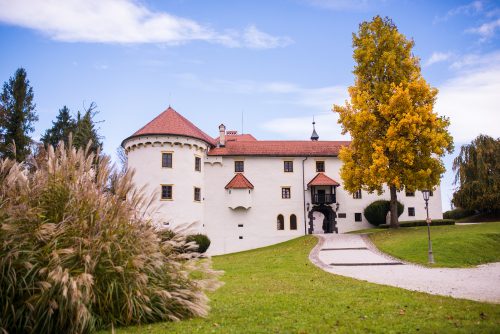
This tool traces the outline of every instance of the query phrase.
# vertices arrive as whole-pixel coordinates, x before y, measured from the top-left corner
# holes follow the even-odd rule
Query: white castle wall
[[[140,187],[144,186],[147,194],[151,194],[155,198],[153,205],[157,208],[153,211],[152,218],[159,223],[168,223],[171,228],[188,225],[194,223],[193,230],[203,232],[203,223],[205,179],[204,161],[208,145],[201,140],[180,136],[163,136],[145,136],[129,140],[124,144],[128,157],[128,167],[135,170],[134,181],[136,185]],[[161,184],[171,184],[173,188],[173,200],[161,200]],[[171,152],[173,156],[172,168],[162,168],[162,152]],[[194,201],[194,187],[201,187],[201,202]],[[201,171],[195,171],[195,156],[202,157]]]
[[[305,226],[303,192],[307,203],[311,203],[310,190],[303,191],[308,182],[316,175],[316,160],[325,161],[325,174],[342,184],[339,174],[341,163],[337,157],[309,158],[304,161],[304,186],[302,178],[302,165],[303,157],[208,157],[205,164],[206,177],[205,220],[206,230],[212,241],[210,253],[219,254],[245,250],[281,242],[305,234]],[[380,196],[363,192],[361,199],[355,199],[340,186],[337,190],[337,201],[340,205],[337,213],[345,213],[347,218],[337,218],[337,226],[340,233],[371,227],[362,214],[362,222],[355,222],[354,215],[357,211],[362,213],[365,207],[377,199],[389,199],[388,190]],[[244,176],[255,186],[248,195],[251,199],[251,207],[247,210],[240,208],[235,210],[228,208],[235,206],[234,201],[238,191],[233,190],[231,194],[223,187],[235,176],[234,163],[237,159],[245,162]],[[420,192],[416,192],[415,197],[406,197],[404,193],[399,193],[398,198],[405,206],[405,212],[400,216],[400,220],[425,219],[424,202]],[[442,217],[440,192],[438,188],[430,201],[430,216],[436,219]],[[283,170],[283,163],[286,159],[294,161],[294,172],[286,174]],[[281,199],[281,190],[282,186],[290,186],[292,195],[290,199]],[[277,217],[281,213],[285,218],[285,230],[277,230]],[[322,214],[314,213],[316,231],[321,232]],[[290,230],[290,214],[297,215],[298,230]],[[408,207],[415,207],[415,217],[408,217]]]
[[[212,242],[210,249],[211,254],[229,253],[269,245],[291,239],[304,234],[303,215],[302,176],[298,158],[294,160],[294,173],[283,173],[283,159],[270,157],[208,157],[205,165],[206,175],[206,185],[205,214],[206,230]],[[240,190],[225,190],[225,185],[235,176],[234,165],[234,160],[243,160],[245,165],[244,175],[253,184],[254,189],[250,190],[251,206],[248,210],[242,208],[232,209],[228,205],[234,206],[234,196],[240,196]],[[291,199],[281,199],[281,186],[289,186],[291,190]],[[285,219],[285,230],[277,230],[277,217],[281,213]],[[297,218],[297,230],[290,230],[290,214],[295,214]]]
[[[311,196],[309,190],[304,191],[308,182],[316,175],[316,160],[325,161],[325,174],[342,184],[339,174],[341,162],[337,157],[308,157],[304,162],[304,184],[302,174],[302,162],[305,157],[220,157],[206,156],[208,145],[201,140],[179,136],[145,136],[129,140],[124,144],[128,154],[128,166],[136,170],[134,181],[138,187],[144,186],[146,191],[154,195],[157,208],[154,212],[153,217],[158,223],[169,222],[172,228],[196,222],[198,226],[192,231],[206,233],[212,241],[209,251],[211,255],[235,252],[269,245],[288,240],[305,234],[304,195],[306,203],[311,203]],[[341,185],[337,190],[338,213],[345,213],[347,218],[337,218],[338,233],[372,227],[362,215],[362,222],[354,222],[354,215],[357,211],[362,213],[366,206],[377,199],[389,199],[388,190],[380,196],[362,191],[362,199],[353,199],[352,195],[346,192]],[[416,192],[414,197],[407,197],[404,192],[398,194],[398,198],[405,206],[405,212],[400,216],[400,220],[425,219],[426,215],[421,192]],[[223,187],[235,176],[234,160],[241,160],[245,162],[244,174],[254,186],[253,190],[231,190],[231,193]],[[435,219],[442,218],[440,190],[438,187],[429,201],[430,216]],[[161,200],[161,184],[173,184],[173,201]],[[173,152],[173,168],[161,168],[161,152]],[[294,162],[294,172],[285,174],[282,164],[285,160]],[[281,199],[281,188],[285,186],[291,188],[291,199]],[[315,231],[321,232],[322,214],[315,213]],[[277,217],[281,213],[285,219],[285,230],[277,230]],[[202,202],[194,202],[194,187],[201,188]],[[202,172],[195,171],[195,156],[202,157]],[[297,218],[297,230],[290,230],[290,217],[294,213]],[[408,217],[408,207],[415,207],[415,217]]]

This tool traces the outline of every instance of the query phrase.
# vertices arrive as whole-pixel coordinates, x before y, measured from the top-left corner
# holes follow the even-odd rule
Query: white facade
[[[170,226],[194,224],[194,228],[201,230],[203,226],[205,178],[203,164],[208,147],[207,143],[197,139],[179,136],[144,136],[128,140],[125,147],[127,151],[128,161],[128,167],[135,170],[134,183],[139,187],[143,187],[146,194],[153,196],[157,199],[153,204],[154,208],[154,214],[153,218],[156,222]],[[161,199],[161,185],[172,185],[172,199]],[[162,153],[172,153],[172,167],[162,167]],[[194,201],[194,188],[201,188],[201,201]],[[201,171],[195,171],[195,157],[201,157]]]
[[[336,190],[336,204],[331,205],[337,213],[336,223],[339,233],[372,227],[362,214],[365,207],[377,199],[390,199],[388,190],[380,196],[362,191],[361,199],[356,199],[343,189],[339,173],[341,162],[336,156],[294,156],[288,157],[243,155],[239,156],[208,155],[212,145],[202,140],[180,135],[139,135],[125,140],[123,144],[128,156],[128,167],[135,170],[134,183],[155,197],[154,220],[159,223],[168,223],[171,228],[193,224],[193,231],[207,234],[212,242],[208,252],[213,255],[241,251],[269,245],[288,240],[308,233],[308,210],[312,209],[311,189],[306,186],[316,175],[316,161],[323,161],[325,167],[324,174],[340,183]],[[405,211],[400,217],[401,221],[407,220],[426,219],[426,214],[422,194],[417,191],[413,197],[409,197],[403,192],[398,194],[398,200],[405,205]],[[244,175],[254,188],[234,189],[225,189],[227,185],[235,175],[235,161],[244,161]],[[429,212],[432,219],[442,219],[440,188],[437,187],[429,201]],[[314,212],[314,233],[322,233],[323,214]],[[162,153],[172,153],[172,167],[162,167]],[[171,199],[162,199],[162,185],[170,185],[172,190]],[[284,172],[284,161],[293,161],[293,172]],[[279,214],[284,217],[284,229],[279,231],[277,221]],[[282,198],[282,187],[290,188],[290,198]],[[194,188],[199,188],[201,192],[200,201],[194,200]],[[201,158],[201,171],[195,170],[195,157]],[[293,214],[296,218],[297,228],[291,229],[290,219]],[[355,221],[356,212],[361,216],[361,221]],[[414,211],[414,216],[409,216],[412,207]]]

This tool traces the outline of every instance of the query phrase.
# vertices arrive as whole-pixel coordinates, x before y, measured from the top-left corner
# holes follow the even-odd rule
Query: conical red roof
[[[205,133],[184,117],[169,106],[168,109],[163,112],[132,135],[125,140],[138,136],[149,135],[179,135],[199,139],[204,141],[213,146],[215,146],[215,140]]]
[[[225,189],[254,189],[254,187],[250,181],[242,174],[241,173],[237,173],[225,187]]]
[[[319,173],[308,183],[308,187],[311,186],[323,186],[327,185],[334,186],[340,186],[340,184],[336,181],[332,179],[323,173]]]

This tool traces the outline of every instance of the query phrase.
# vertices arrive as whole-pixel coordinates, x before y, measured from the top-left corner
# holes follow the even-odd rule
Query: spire
[[[319,137],[319,136],[316,131],[315,129],[315,125],[314,116],[313,117],[313,121],[312,123],[313,127],[313,131],[311,136],[311,140],[314,141],[318,141]]]

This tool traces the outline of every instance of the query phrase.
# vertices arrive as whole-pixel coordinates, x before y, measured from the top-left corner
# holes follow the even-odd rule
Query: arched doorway
[[[314,212],[319,212],[323,214],[323,218],[322,227],[323,233],[338,233],[338,229],[336,226],[336,219],[337,215],[329,205],[314,205],[308,214],[309,222],[308,234],[312,234],[314,230]]]

